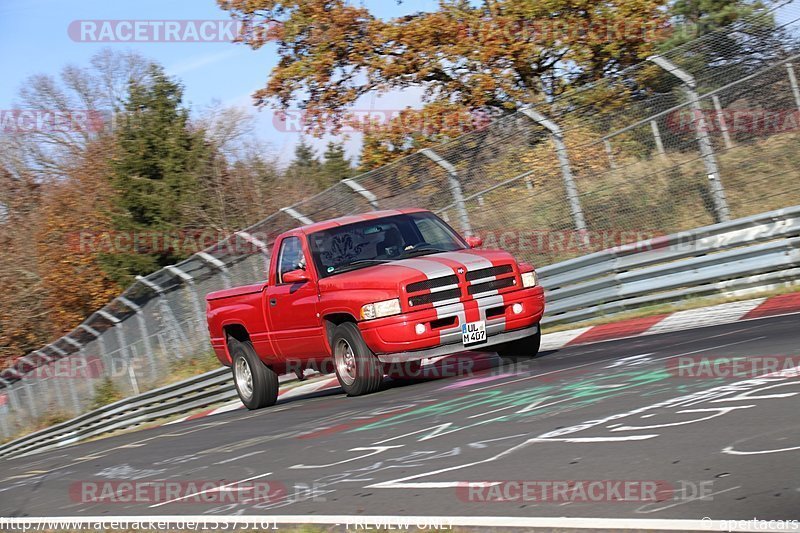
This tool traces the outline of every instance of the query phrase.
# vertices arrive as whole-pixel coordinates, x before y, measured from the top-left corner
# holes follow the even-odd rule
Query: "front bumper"
[[[443,306],[430,308],[385,318],[360,322],[359,327],[366,343],[382,362],[400,362],[416,360],[499,344],[537,333],[544,310],[544,290],[538,286],[506,293],[493,295]],[[466,347],[462,345],[461,324],[480,320],[486,321],[487,342],[479,345]],[[514,314],[512,307],[517,303],[522,304],[522,312]],[[424,324],[424,332],[417,334],[417,327]]]

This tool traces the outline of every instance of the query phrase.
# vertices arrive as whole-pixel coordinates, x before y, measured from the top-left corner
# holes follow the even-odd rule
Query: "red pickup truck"
[[[380,387],[387,367],[404,364],[410,374],[422,359],[488,347],[507,358],[533,357],[538,352],[541,334],[539,326],[544,310],[544,296],[532,265],[517,262],[506,251],[474,249],[482,245],[478,237],[463,238],[431,212],[419,208],[368,213],[312,224],[283,233],[275,241],[267,282],[210,293],[207,297],[207,318],[212,346],[222,364],[232,367],[235,384],[242,402],[251,410],[276,403],[279,374],[332,363],[342,388],[350,395],[370,394]]]

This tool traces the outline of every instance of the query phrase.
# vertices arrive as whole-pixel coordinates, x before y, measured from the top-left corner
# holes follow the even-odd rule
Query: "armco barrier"
[[[200,408],[238,398],[229,368],[221,368],[174,384],[113,403],[65,422],[25,436],[0,446],[0,457],[18,456],[49,450],[115,431],[133,428],[172,416],[187,413]],[[294,374],[280,376],[280,383],[295,381]]]
[[[800,206],[794,206],[732,221],[713,225],[595,253],[539,269],[542,284],[547,290],[547,314],[544,324],[569,323],[629,310],[643,305],[665,303],[693,296],[724,294],[750,289],[766,289],[800,278]]]
[[[546,289],[548,303],[545,324],[568,323],[629,310],[642,305],[670,302],[697,295],[722,294],[751,289],[766,289],[800,280],[800,205],[596,253],[539,269],[541,283]],[[184,413],[236,397],[229,370],[222,368],[185,381],[129,398],[0,446],[0,457],[16,456],[47,450],[113,431],[134,427],[170,416]],[[282,381],[291,380],[291,375],[282,376]]]

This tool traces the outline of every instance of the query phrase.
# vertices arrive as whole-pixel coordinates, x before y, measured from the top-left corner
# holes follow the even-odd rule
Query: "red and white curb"
[[[783,295],[722,304],[677,312],[627,320],[601,325],[574,329],[543,335],[541,349],[550,350],[577,345],[640,336],[679,331],[724,324],[747,320],[800,312],[800,293],[792,293]]]
[[[685,330],[800,312],[800,293],[792,293],[773,297],[734,302],[665,314],[626,320],[602,325],[585,327],[542,335],[541,350],[552,350],[565,347],[633,337]],[[335,377],[327,377],[279,391],[279,400],[339,388],[339,383]],[[202,418],[217,414],[245,408],[238,399],[223,406],[204,411],[169,422],[165,425]],[[425,359],[423,364],[431,364],[443,358]]]

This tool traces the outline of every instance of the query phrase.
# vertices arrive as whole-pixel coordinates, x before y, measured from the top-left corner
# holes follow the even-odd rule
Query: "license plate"
[[[469,323],[462,324],[462,341],[464,346],[479,344],[487,342],[485,321],[478,321]]]

